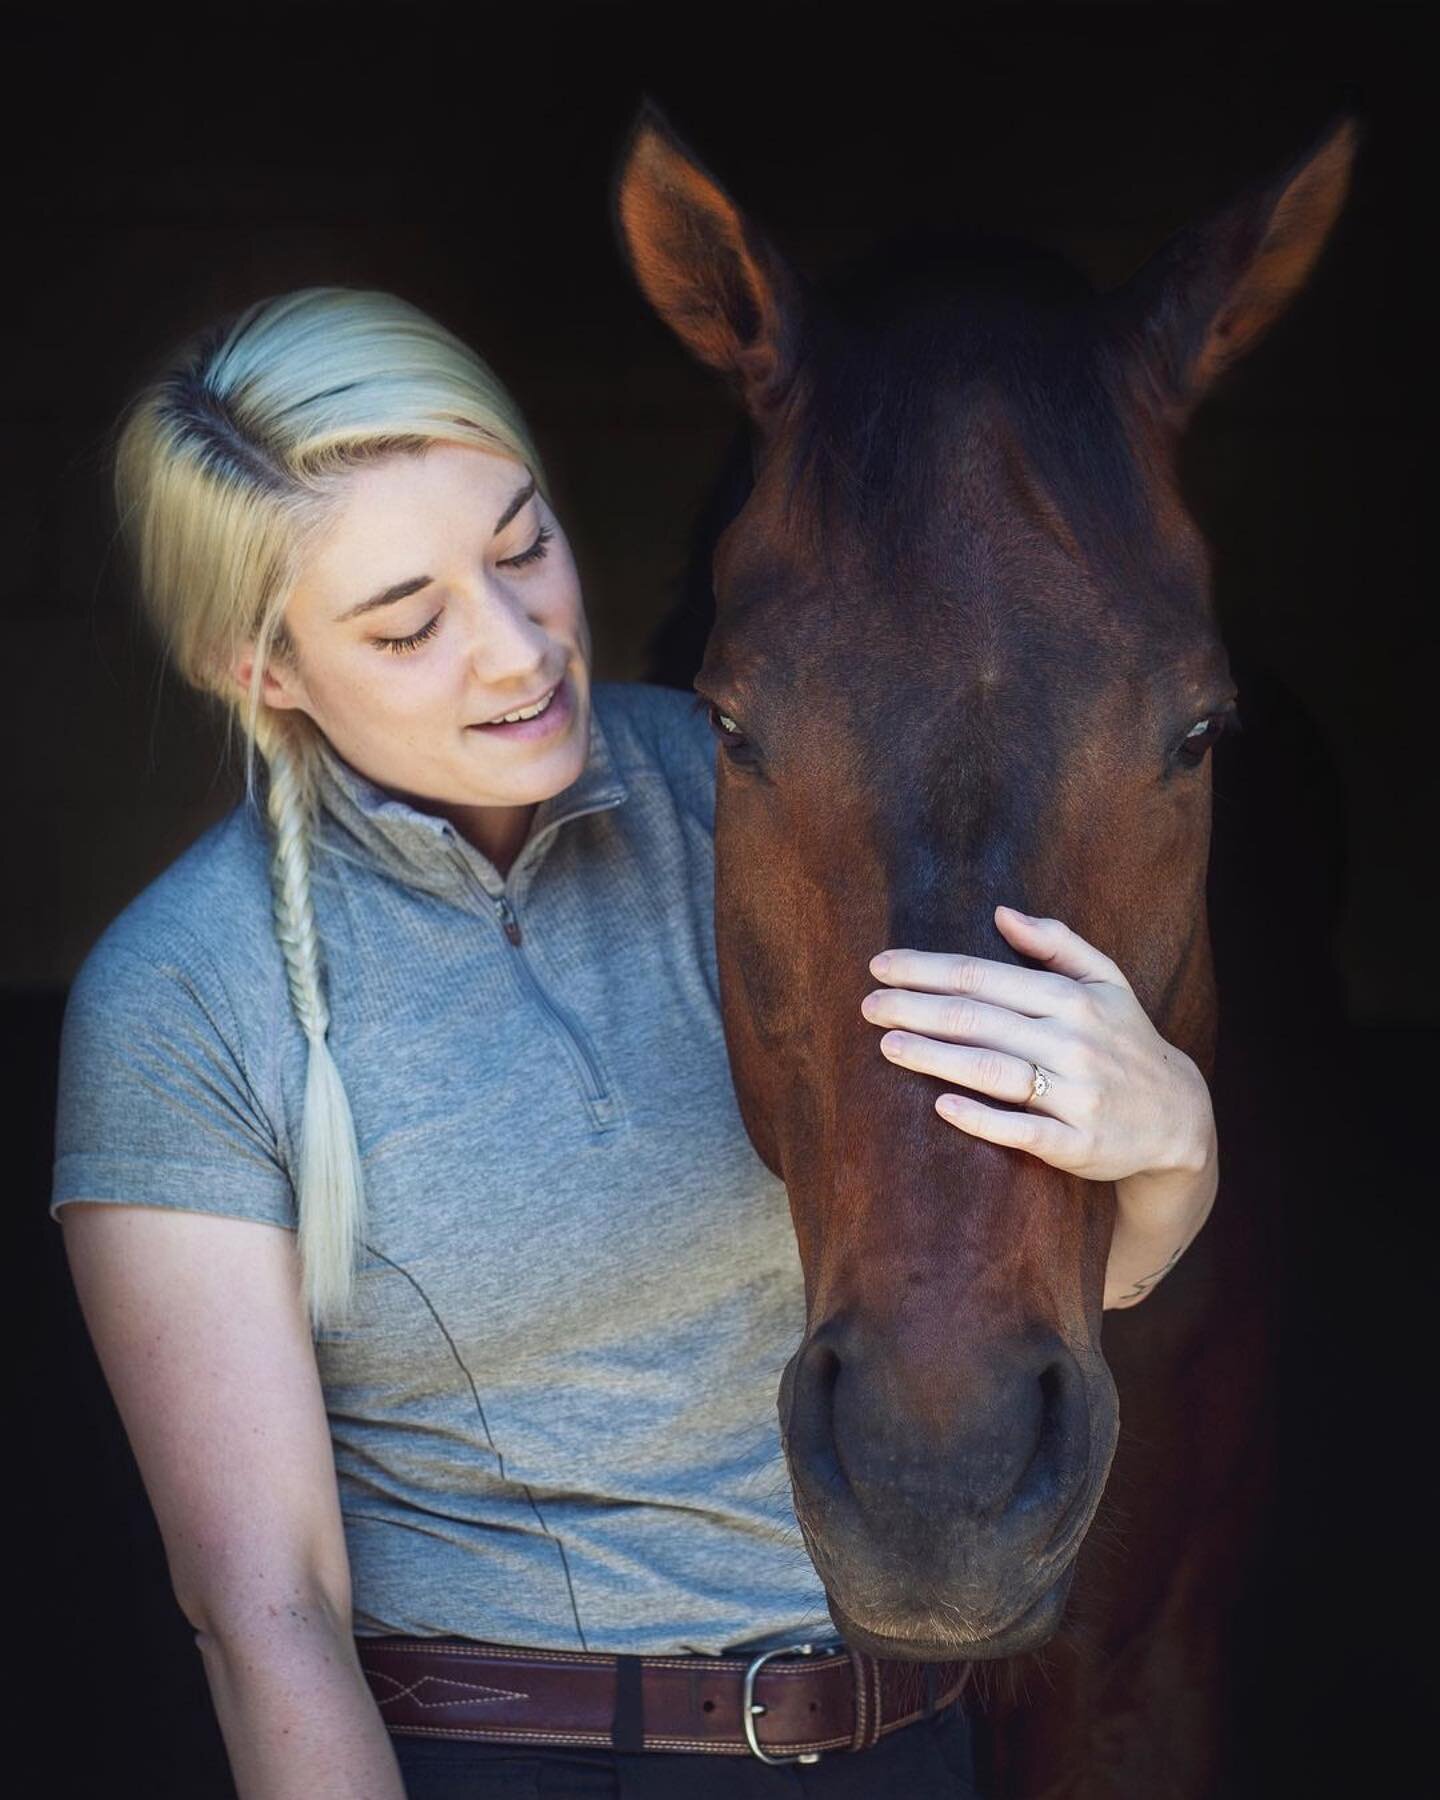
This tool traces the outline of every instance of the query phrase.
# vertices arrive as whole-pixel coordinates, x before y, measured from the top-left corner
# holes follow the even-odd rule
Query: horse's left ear
[[[1253,347],[1286,308],[1311,273],[1347,195],[1360,132],[1359,117],[1347,110],[1336,115],[1276,176],[1251,184],[1232,202],[1208,218],[1177,233],[1127,283],[1101,304],[1121,334],[1138,351],[1145,371],[1160,388],[1161,404],[1180,423],[1220,375]]]
[[[645,95],[610,183],[612,222],[619,244],[648,303],[698,360],[723,374],[753,421],[764,430],[789,391],[796,372],[803,311],[803,280],[674,130],[659,107]]]

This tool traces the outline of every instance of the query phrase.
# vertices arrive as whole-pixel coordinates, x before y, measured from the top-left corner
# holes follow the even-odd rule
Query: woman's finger
[[[1016,1112],[1004,1111],[964,1095],[946,1094],[936,1100],[936,1110],[953,1125],[973,1135],[995,1143],[1025,1150],[1053,1166],[1065,1169],[1085,1153],[1086,1140],[1083,1134],[1059,1120],[1031,1111]]]
[[[959,994],[1003,1006],[1031,1017],[1061,1016],[1076,992],[1073,980],[1067,975],[965,954],[896,948],[878,954],[868,966],[873,977],[894,987],[943,994]]]
[[[1110,982],[1128,989],[1130,985],[1123,972],[1113,960],[1057,918],[1033,917],[1004,905],[996,907],[995,920],[1009,941],[1033,960],[1045,962],[1047,969],[1076,980]]]
[[[945,1043],[903,1031],[891,1031],[882,1036],[879,1047],[891,1062],[998,1099],[1018,1104],[1030,1104],[1043,1113],[1065,1120],[1064,1078],[1044,1069],[1048,1083],[1046,1094],[1033,1097],[1034,1065],[1023,1057],[992,1049]]]
[[[874,1024],[893,1027],[944,1043],[961,1043],[1004,1052],[1039,1063],[1043,1069],[1072,1074],[1074,1035],[1051,1020],[1032,1017],[964,996],[918,992],[907,989],[880,989],[866,996],[861,1006],[862,1017]]]

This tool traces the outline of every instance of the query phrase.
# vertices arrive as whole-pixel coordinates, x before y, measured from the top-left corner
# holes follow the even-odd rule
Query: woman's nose
[[[540,620],[532,616],[522,600],[492,587],[474,600],[466,610],[469,639],[467,652],[477,674],[491,686],[513,681],[521,684],[545,663],[551,637]]]

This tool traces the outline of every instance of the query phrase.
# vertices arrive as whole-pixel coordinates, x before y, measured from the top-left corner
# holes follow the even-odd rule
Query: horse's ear
[[[611,182],[611,216],[617,238],[638,284],[653,309],[698,360],[723,374],[754,421],[763,428],[788,391],[795,373],[803,303],[801,279],[672,128],[658,106],[645,95]]]
[[[1347,111],[1336,115],[1276,176],[1254,183],[1212,216],[1177,233],[1118,291],[1106,297],[1105,310],[1139,354],[1148,376],[1160,386],[1162,403],[1178,422],[1185,418],[1219,375],[1248,352],[1287,307],[1312,271],[1347,195],[1361,127],[1357,116]]]

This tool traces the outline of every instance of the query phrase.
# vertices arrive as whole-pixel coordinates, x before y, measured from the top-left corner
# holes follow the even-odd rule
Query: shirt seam
[[[268,1128],[280,1173],[295,1183],[283,1118],[283,1108],[277,1110],[278,1093],[266,1094],[247,1049],[245,1037],[221,970],[203,943],[185,926],[170,918],[166,927],[185,943],[193,959],[203,967],[214,990],[213,1000],[179,958],[155,958],[122,943],[109,946],[110,953],[124,956],[191,996],[228,1052],[232,1055],[258,1112]],[[278,1043],[279,1033],[272,1030],[270,1040]]]

